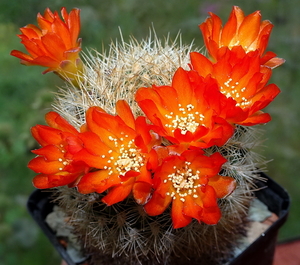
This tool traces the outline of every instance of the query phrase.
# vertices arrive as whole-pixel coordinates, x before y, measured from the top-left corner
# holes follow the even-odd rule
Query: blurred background
[[[60,264],[60,258],[26,211],[27,198],[34,189],[31,183],[34,174],[26,167],[29,160],[35,156],[29,151],[37,147],[30,134],[30,127],[38,123],[44,124],[43,115],[50,110],[53,94],[62,83],[53,73],[42,75],[43,68],[37,67],[26,67],[19,64],[19,60],[9,55],[11,49],[24,50],[17,36],[19,29],[29,23],[36,24],[36,14],[44,11],[47,6],[53,11],[65,6],[69,12],[72,7],[81,8],[83,49],[90,48],[102,49],[107,47],[111,41],[119,38],[119,26],[126,41],[131,34],[140,40],[148,35],[152,22],[158,35],[161,39],[169,33],[173,40],[180,29],[183,41],[187,44],[194,40],[195,46],[202,47],[203,43],[198,25],[206,19],[208,10],[217,13],[225,22],[234,4],[240,6],[246,14],[261,10],[264,19],[271,20],[275,26],[272,33],[268,50],[274,51],[278,56],[286,59],[286,63],[274,71],[272,81],[280,87],[282,92],[267,109],[274,119],[265,126],[266,134],[262,154],[269,160],[273,159],[268,165],[267,174],[287,189],[291,196],[292,204],[289,219],[280,232],[279,240],[285,240],[300,236],[300,228],[299,224],[300,214],[299,206],[300,202],[300,143],[299,139],[300,125],[299,117],[300,113],[300,76],[298,64],[300,60],[300,27],[299,4],[297,0],[263,0],[241,1],[223,0],[217,1],[205,0],[171,0],[167,1],[155,0],[76,0],[72,1],[54,0],[25,0],[19,1],[1,0],[0,7],[0,199],[0,265],[49,265]]]

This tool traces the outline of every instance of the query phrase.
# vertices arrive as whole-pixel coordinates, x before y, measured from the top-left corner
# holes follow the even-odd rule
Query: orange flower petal
[[[87,149],[82,149],[77,153],[75,154],[73,159],[77,161],[82,161],[88,165],[90,167],[96,168],[97,169],[101,169],[105,168],[106,165],[107,167],[107,159],[105,159],[100,156],[95,155],[90,153]],[[95,146],[94,147],[95,149]]]
[[[250,116],[242,122],[239,124],[246,126],[252,126],[258,124],[264,124],[270,121],[271,120],[271,116],[267,113],[264,113],[260,111],[258,112],[257,112],[251,116]]]
[[[67,49],[61,38],[54,33],[49,33],[41,37],[41,40],[45,49],[46,54],[51,58],[59,63],[64,59],[63,54],[64,56],[64,53]]]
[[[154,191],[151,198],[148,203],[144,205],[144,208],[148,215],[153,216],[159,215],[164,212],[170,203],[171,203],[172,199],[170,196],[162,196],[159,194],[155,192]]]
[[[251,113],[253,113],[264,108],[272,101],[273,101],[276,96],[280,93],[280,89],[274,84],[269,84],[259,91],[252,99],[255,103],[252,108]]]
[[[216,225],[219,221],[222,215],[220,210],[219,207],[215,206],[216,207],[204,208],[202,214],[201,221],[209,225]]]
[[[49,126],[56,129],[66,131],[64,132],[69,132],[75,135],[79,133],[78,132],[74,127],[57,113],[52,111],[53,112],[49,112],[45,115],[45,119]]]
[[[191,54],[190,52],[191,63],[193,67],[194,70],[198,72],[199,75],[205,77],[212,73],[213,71],[213,66],[212,62],[203,55],[200,53],[196,52],[192,52]]]
[[[116,111],[118,115],[126,124],[129,127],[133,129],[135,129],[135,120],[132,112],[129,105],[128,104],[125,100],[118,100],[116,104]]]
[[[238,17],[243,19],[243,14],[241,10],[234,7],[233,12],[231,12],[229,18],[222,31],[221,38],[221,44],[224,46],[229,46],[232,39],[234,39],[237,32],[238,26]],[[237,16],[237,14],[238,13],[241,15]]]
[[[59,172],[59,171],[63,169],[63,166],[61,162],[57,160],[51,161],[47,161],[42,157],[36,157],[29,162],[28,166],[29,168],[37,173],[50,174],[55,174]]]
[[[103,143],[97,134],[89,131],[87,132],[81,133],[79,137],[83,142],[86,150],[92,155],[96,156],[100,156],[104,154],[105,153],[109,153],[107,152],[111,149],[104,143]]]
[[[236,186],[236,180],[231,177],[229,177],[217,175],[209,179],[208,185],[212,186],[214,189],[216,193],[217,198],[223,198],[229,195],[235,190]]]
[[[52,25],[52,29],[55,34],[60,38],[64,46],[64,50],[68,50],[74,48],[74,43],[71,42],[71,38],[69,30],[67,25],[61,20],[55,19]]]
[[[48,144],[59,145],[62,141],[61,134],[59,130],[47,126],[41,125],[37,125],[31,128],[31,132],[34,138],[43,146]]]
[[[60,149],[56,146],[52,145],[48,145],[46,146],[36,150],[33,150],[32,153],[42,156],[44,156],[46,160],[50,161],[57,160],[61,157],[63,156],[63,154]]]
[[[191,100],[193,95],[192,91],[193,91],[190,83],[187,71],[183,70],[182,68],[178,68],[178,69],[175,73],[172,82],[172,86],[176,91],[177,96],[178,98],[178,102],[183,106],[185,106],[191,103]],[[170,100],[170,95],[167,97],[162,97],[169,100]]]
[[[181,228],[189,224],[192,220],[193,219],[189,216],[186,216],[183,212],[183,201],[182,203],[179,199],[175,199],[172,203],[172,209],[171,213],[173,225],[174,229]]]
[[[72,13],[71,11],[69,15],[64,7],[63,9],[62,7],[62,15],[67,23],[70,31],[71,42],[73,43],[73,48],[74,46],[74,44],[77,43],[78,39],[78,36],[80,32],[80,9],[72,9]]]
[[[249,47],[252,43],[257,37],[259,32],[261,20],[261,16],[259,11],[257,11],[245,17],[238,30],[238,39],[240,43],[243,47]]]
[[[285,64],[285,59],[280,58],[276,57],[274,58],[273,58],[269,60],[265,63],[265,65],[271,68],[272,69],[273,69],[283,64],[284,62]]]
[[[81,193],[86,194],[94,192],[102,193],[103,192],[112,186],[120,184],[120,180],[116,174],[112,175],[108,175],[108,170],[100,170],[86,174],[82,177],[77,185],[78,191]]]
[[[22,61],[26,61],[21,63],[24,63],[24,65],[27,61],[31,61],[32,59],[32,57],[22,52],[16,50],[12,50],[10,54],[13,56],[14,56],[22,60]]]
[[[183,207],[183,211],[184,215],[194,218],[200,222],[201,220],[201,219],[203,208],[201,207],[197,204],[195,202],[191,196],[187,196],[186,198],[185,196],[185,201]]]
[[[123,201],[130,193],[132,189],[134,182],[134,178],[130,178],[129,180],[125,182],[111,188],[108,193],[102,200],[105,203],[109,206],[121,201]]]
[[[33,184],[36,188],[41,189],[46,189],[55,187],[62,186],[66,185],[75,181],[78,176],[77,174],[69,174],[66,172],[62,172],[62,173],[55,175],[50,174],[50,175],[41,174],[36,176],[33,180]]]
[[[217,198],[216,193],[213,187],[212,187],[208,185],[205,185],[201,187],[201,191],[203,191],[200,193],[203,205],[203,209],[204,208],[216,207],[217,205]]]
[[[133,186],[132,190],[134,198],[138,204],[144,205],[148,200],[149,200],[152,189],[152,184],[147,183],[143,182],[136,182]]]
[[[30,39],[28,40],[40,38],[41,34],[41,30],[37,27],[34,25],[30,24],[26,26],[25,27],[20,29],[20,31],[21,31],[25,38]],[[20,35],[21,39],[23,36],[21,35]]]

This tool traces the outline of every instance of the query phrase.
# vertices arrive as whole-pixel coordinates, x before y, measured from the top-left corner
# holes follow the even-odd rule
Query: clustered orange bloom
[[[266,64],[270,67],[274,68],[284,63],[284,60],[280,58],[275,58],[276,54],[272,52],[268,52],[264,54],[266,49],[273,26],[271,22],[266,20],[261,21],[261,15],[259,11],[256,11],[246,17],[240,7],[234,6],[226,24],[222,28],[222,21],[217,15],[210,13],[210,17],[205,20],[199,27],[202,33],[207,50],[214,61],[217,61],[217,54],[220,48],[225,47],[231,49],[236,46],[241,46],[246,52],[255,51],[257,50],[262,58],[261,60],[262,64]]]
[[[196,71],[200,76],[210,76],[214,78],[218,85],[218,90],[223,94],[220,100],[222,108],[215,107],[220,112],[219,116],[223,118],[228,122],[232,124],[251,125],[266,123],[271,120],[270,115],[261,111],[264,108],[277,96],[280,91],[278,87],[274,84],[266,85],[271,76],[272,71],[270,67],[260,64],[260,56],[258,50],[246,53],[242,46],[237,46],[230,49],[223,49],[221,54],[217,53],[218,60],[214,63],[201,54],[194,52],[191,53],[191,63],[192,69]],[[192,72],[194,80],[199,78]]]
[[[154,191],[151,198],[144,208],[149,215],[158,215],[164,212],[168,205],[172,202],[172,210],[171,212],[174,228],[179,228],[188,225],[194,218],[200,222],[208,224],[216,224],[221,217],[221,213],[217,202],[217,198],[222,198],[233,192],[235,188],[235,181],[230,177],[219,176],[218,174],[222,165],[227,160],[218,153],[215,153],[209,157],[204,155],[204,151],[200,149],[185,150],[181,155],[170,155],[164,159],[163,164],[154,172],[153,185]]]
[[[13,50],[10,54],[21,59],[21,63],[28,65],[38,65],[48,68],[43,72],[45,73],[53,71],[64,77],[64,75],[75,74],[82,69],[82,63],[79,57],[79,53],[81,50],[81,41],[78,37],[80,30],[80,9],[74,9],[68,14],[65,8],[61,9],[62,20],[57,12],[52,13],[48,7],[43,16],[38,13],[37,20],[39,27],[32,24],[30,24],[20,29],[22,34],[18,35],[26,49],[29,55],[17,50]]]
[[[42,189],[66,185],[72,186],[76,184],[77,179],[83,175],[84,173],[89,171],[89,166],[82,161],[76,161],[73,156],[83,148],[83,142],[78,138],[79,132],[59,115],[55,112],[49,112],[45,118],[49,126],[39,125],[34,126],[31,131],[33,136],[42,147],[41,149],[31,151],[38,156],[30,161],[28,167],[39,174],[32,180],[35,187]]]
[[[86,132],[82,133],[80,137],[82,140],[85,148],[78,153],[77,157],[91,167],[99,170],[91,172],[82,177],[78,185],[79,192],[84,193],[96,192],[101,193],[106,190],[111,189],[103,199],[109,206],[124,199],[132,192],[134,197],[138,203],[144,204],[148,198],[152,185],[151,172],[156,166],[157,155],[152,147],[155,145],[160,145],[161,141],[159,136],[147,130],[147,126],[145,117],[139,117],[135,119],[128,105],[125,101],[118,101],[116,106],[118,115],[114,116],[107,113],[99,107],[91,107],[86,114],[86,124],[85,128]]]
[[[136,118],[125,100],[119,100],[116,104],[116,114],[112,115],[98,106],[90,107],[86,113],[86,122],[78,131],[56,112],[47,113],[46,120],[49,126],[38,125],[32,128],[32,134],[42,147],[32,152],[38,156],[29,163],[29,168],[40,174],[32,181],[37,188],[49,188],[68,185],[85,194],[96,192],[104,194],[102,201],[108,205],[112,205],[132,196],[137,203],[143,206],[148,215],[154,216],[162,214],[169,206],[174,228],[180,228],[189,224],[193,219],[211,225],[218,223],[222,214],[218,205],[218,200],[230,195],[235,190],[237,183],[233,177],[220,174],[222,167],[228,161],[219,153],[207,154],[206,149],[213,146],[223,146],[233,135],[237,125],[250,126],[270,122],[270,115],[261,111],[281,92],[275,84],[268,84],[273,68],[284,62],[273,53],[265,51],[272,27],[269,21],[260,22],[260,15],[258,11],[245,17],[240,8],[234,7],[228,21],[223,28],[219,17],[213,14],[200,26],[211,59],[195,51],[190,54],[189,70],[178,68],[173,77],[172,83],[162,86],[142,87],[136,90],[135,99],[144,114]],[[78,52],[77,38],[79,26],[78,11],[71,11],[69,17],[63,8],[64,23],[47,9],[45,18],[39,16],[40,27],[47,30],[40,31],[35,28],[23,29],[22,41],[30,51],[31,57],[15,52],[21,58],[31,64],[41,64],[45,61],[50,70],[58,66],[49,62],[62,62],[69,51]],[[49,43],[57,43],[60,48],[56,52],[41,52]],[[40,37],[28,38],[35,34]]]

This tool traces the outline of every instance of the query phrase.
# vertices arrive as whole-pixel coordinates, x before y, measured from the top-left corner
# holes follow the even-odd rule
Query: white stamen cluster
[[[58,161],[62,163],[62,167],[59,168],[59,169],[61,172],[64,168],[66,166],[71,162],[63,157],[60,158],[58,158]],[[61,144],[59,145],[60,149],[61,152],[63,156],[65,152],[66,152],[64,148],[64,146],[65,145]]]
[[[67,166],[70,162],[69,161],[63,158],[58,158],[58,161],[62,163],[63,167],[60,167],[59,170],[62,171],[66,165]]]
[[[192,169],[189,167],[191,163],[186,161],[184,166],[178,169],[175,165],[174,168],[174,173],[170,174],[167,179],[164,180],[164,184],[171,180],[172,185],[175,190],[175,191],[166,193],[167,196],[171,196],[174,201],[179,195],[179,199],[183,202],[185,202],[185,197],[188,196],[192,196],[193,198],[197,198],[198,196],[197,191],[201,186],[202,185],[198,183],[200,171],[196,170],[195,174]]]
[[[139,171],[142,166],[144,166],[145,156],[139,152],[134,143],[134,140],[131,140],[124,144],[124,138],[116,138],[109,136],[110,141],[114,142],[115,147],[119,147],[118,153],[120,155],[116,158],[112,155],[113,151],[111,148],[108,152],[108,155],[102,155],[102,158],[108,158],[107,163],[109,165],[103,168],[109,170],[109,175],[110,175],[117,171],[121,175],[125,175],[129,170]],[[128,134],[123,137],[128,138]]]
[[[224,83],[225,87],[221,86],[220,89],[221,93],[225,95],[228,99],[229,97],[233,98],[237,103],[236,104],[236,106],[241,107],[246,107],[251,104],[251,99],[250,101],[245,97],[242,96],[242,93],[246,91],[246,87],[241,88],[240,90],[236,89],[236,85],[237,87],[239,84],[239,82],[237,82],[233,84],[231,84],[232,80],[232,78],[230,78],[225,82]]]
[[[165,115],[165,117],[169,119],[170,123],[169,124],[165,124],[165,127],[169,128],[173,128],[172,131],[173,133],[177,128],[181,129],[181,134],[185,135],[188,131],[194,133],[198,127],[199,125],[205,126],[203,123],[205,116],[202,114],[196,111],[197,112],[192,112],[195,107],[191,104],[188,104],[185,108],[180,104],[178,104],[178,109],[180,113],[181,111],[181,115],[176,114],[175,116],[173,112],[169,112],[171,113]]]

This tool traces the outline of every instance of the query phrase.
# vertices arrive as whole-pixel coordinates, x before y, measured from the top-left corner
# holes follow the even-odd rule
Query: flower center
[[[193,196],[193,198],[197,198],[198,197],[197,193],[197,189],[202,186],[199,183],[199,177],[200,171],[197,170],[194,175],[192,168],[189,168],[190,162],[185,162],[184,166],[180,168],[174,167],[175,172],[171,174],[168,175],[167,179],[164,180],[164,183],[166,183],[170,180],[175,191],[169,192],[166,193],[167,196],[171,196],[174,201],[179,195],[179,199],[183,202],[185,202],[185,197],[188,196]]]
[[[243,94],[246,90],[246,87],[240,88],[239,86],[239,82],[236,82],[234,83],[232,78],[229,78],[225,83],[224,81],[224,86],[221,86],[220,88],[220,92],[226,96],[227,98],[231,97],[232,98],[237,102],[236,105],[237,106],[242,108],[246,107],[251,104],[251,100],[248,100],[245,96],[244,98]]]
[[[114,151],[112,149],[108,151],[108,156],[102,155],[102,159],[108,157],[107,164],[109,165],[103,168],[109,170],[109,175],[110,175],[117,171],[121,175],[125,175],[129,171],[133,170],[134,171],[139,171],[142,166],[144,166],[145,156],[141,153],[139,151],[136,147],[133,139],[128,141],[123,138],[115,138],[109,135],[109,140],[113,142],[115,146],[119,149],[116,153],[120,155],[114,156],[112,154]],[[128,138],[128,134],[123,137]]]
[[[173,112],[169,112],[171,113],[165,115],[166,118],[170,120],[170,123],[164,125],[168,128],[171,128],[173,133],[178,127],[181,131],[181,134],[185,135],[188,131],[194,133],[198,127],[199,125],[205,126],[203,123],[204,119],[204,115],[198,112],[193,112],[194,107],[195,108],[192,104],[188,104],[185,108],[181,106],[183,105],[179,104],[178,105],[179,116],[177,113],[176,116]]]
[[[59,168],[60,172],[61,171],[65,168],[64,167],[70,164],[70,161],[66,159],[60,158],[58,158],[58,161],[62,163],[62,167]]]

